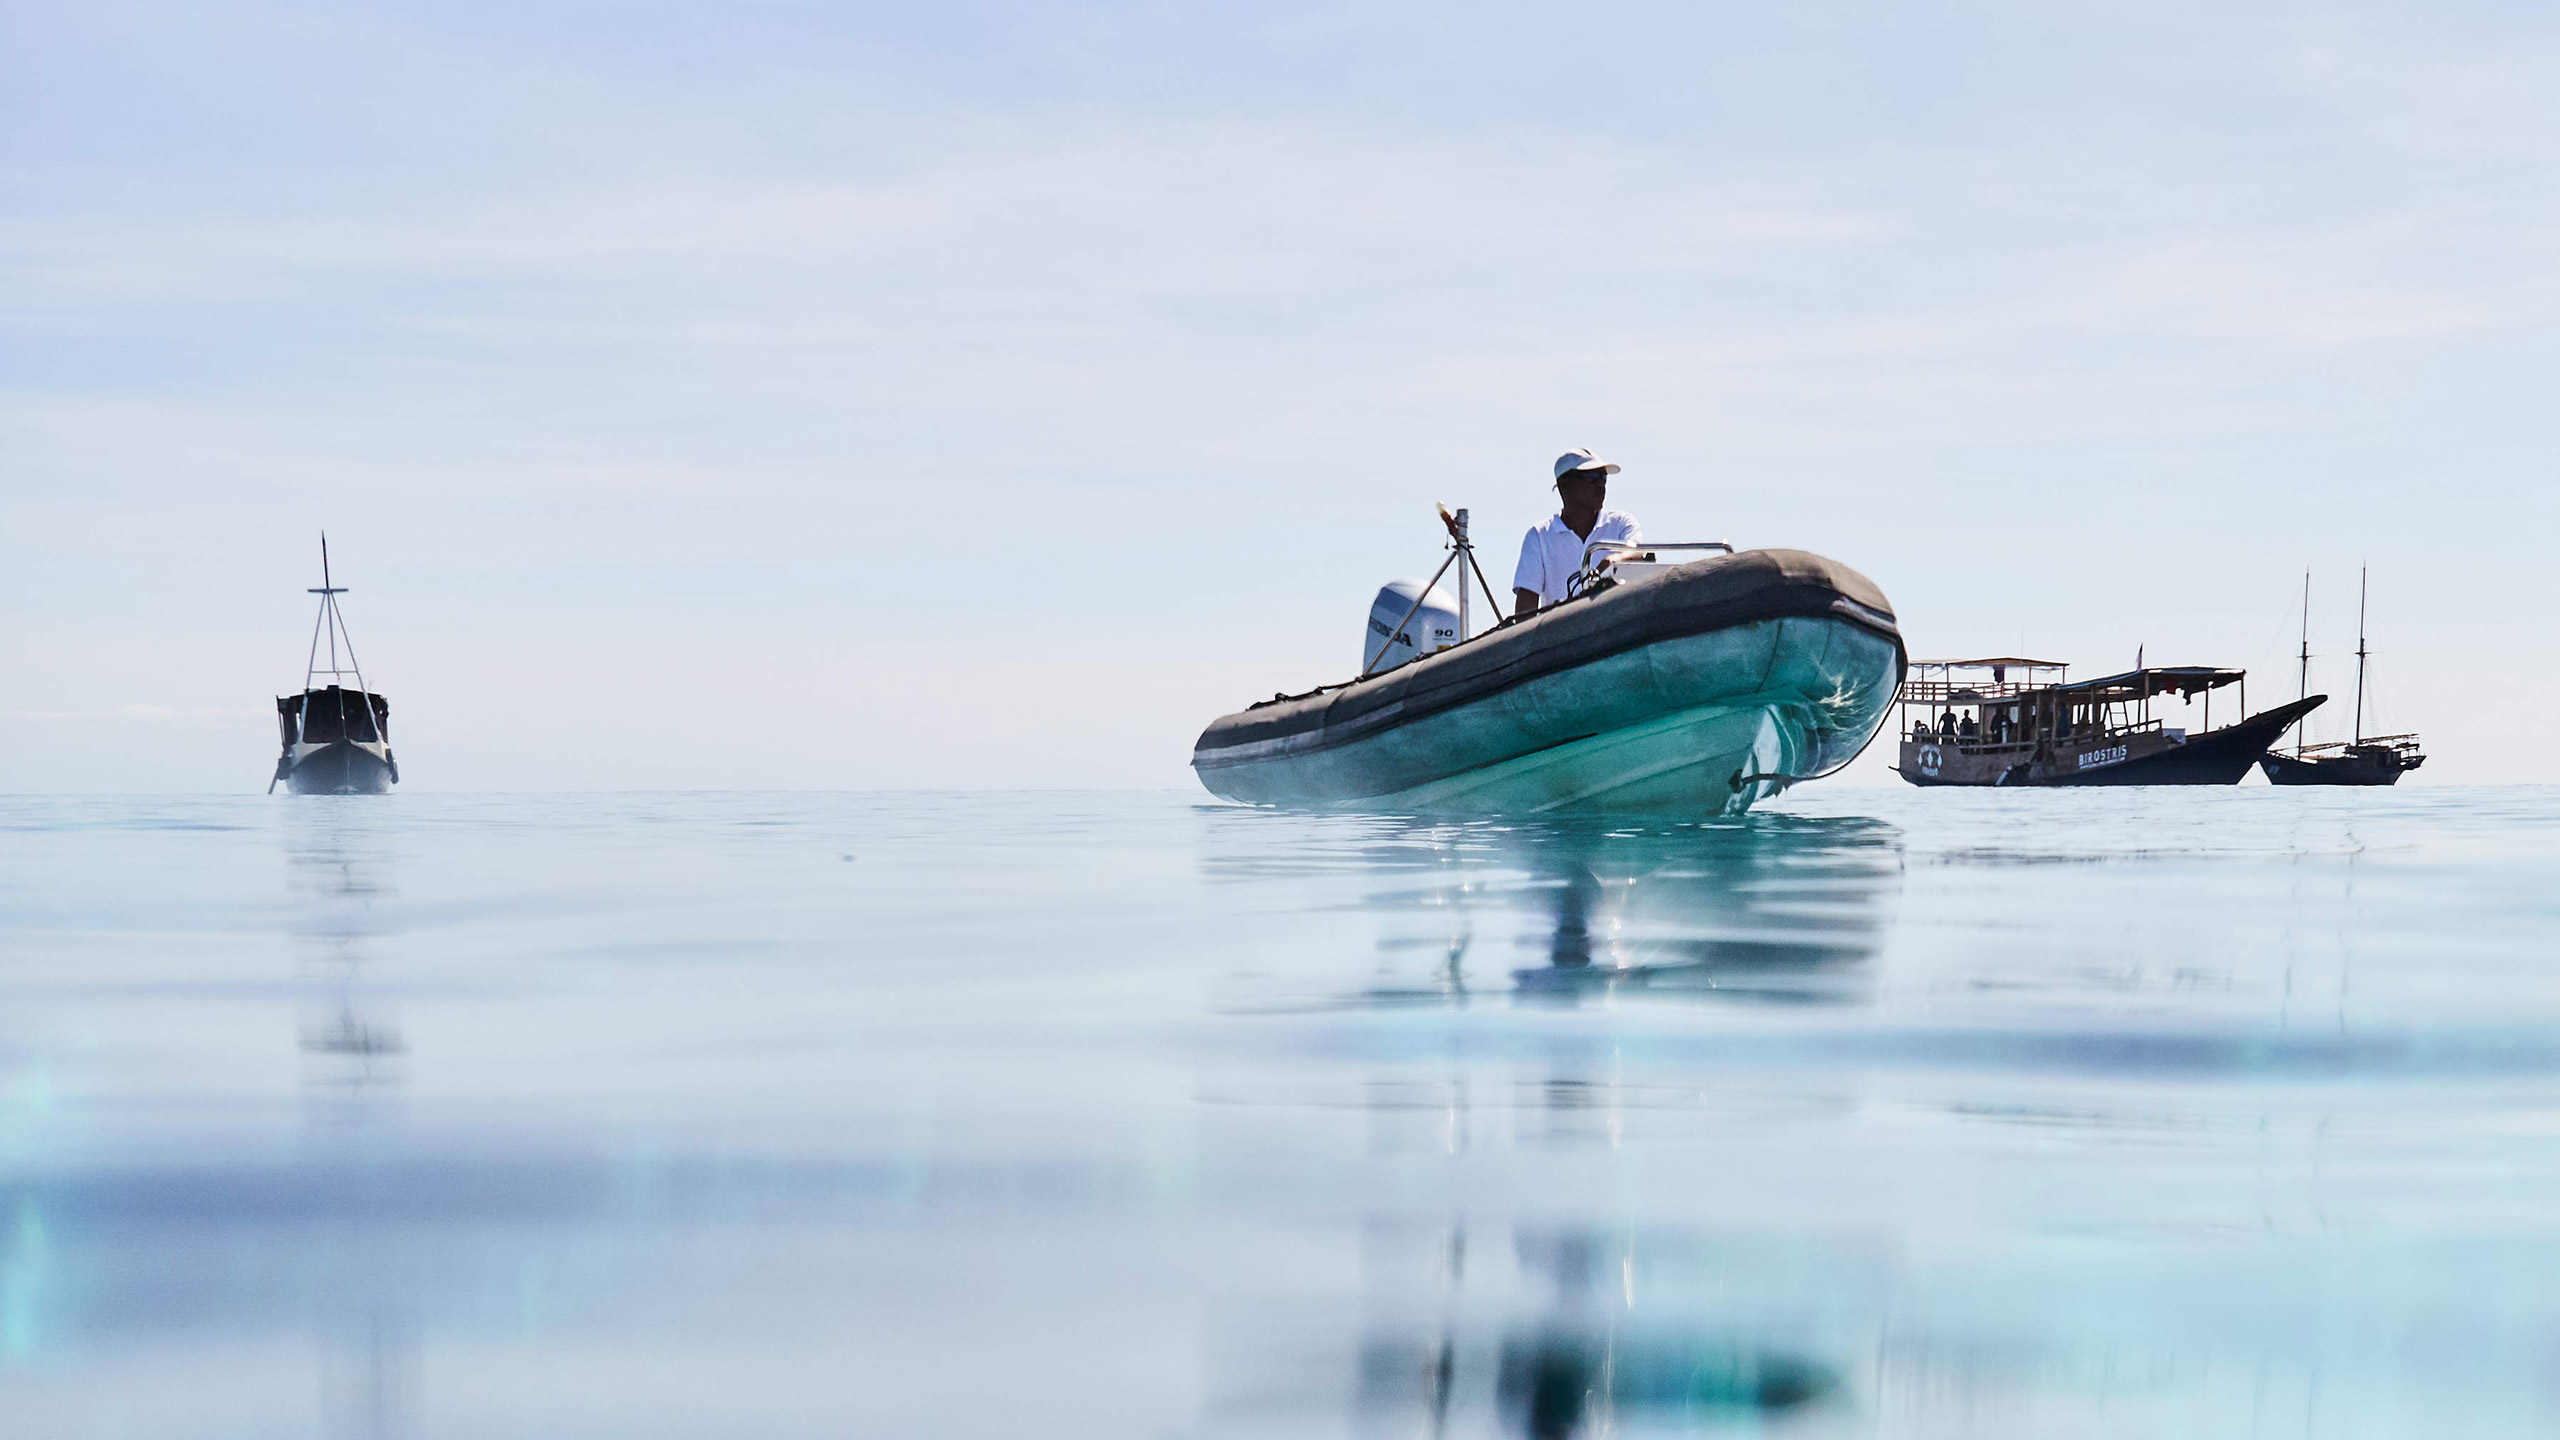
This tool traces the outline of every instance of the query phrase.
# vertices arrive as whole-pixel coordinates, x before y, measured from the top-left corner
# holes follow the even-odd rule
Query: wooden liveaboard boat
[[[2072,683],[2063,662],[2014,657],[1915,661],[1908,668],[1901,695],[1899,774],[1913,785],[2011,786],[2236,784],[2295,720],[2324,703],[2326,696],[2309,696],[2257,715],[2247,713],[2245,671],[2203,667],[2150,667]],[[2192,730],[2167,724],[2152,713],[2154,699],[2204,700],[2202,723]],[[2211,716],[2213,691],[2237,685],[2240,720],[2216,731]]]

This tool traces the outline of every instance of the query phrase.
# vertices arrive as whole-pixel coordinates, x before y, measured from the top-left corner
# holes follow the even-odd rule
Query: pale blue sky
[[[272,761],[271,697],[299,684],[315,531],[328,526],[370,677],[392,697],[406,776],[420,788],[1187,784],[1199,725],[1255,697],[1344,677],[1373,587],[1436,563],[1433,500],[1472,505],[1499,579],[1561,448],[1591,444],[1627,466],[1614,495],[1652,534],[1818,549],[1876,577],[1922,655],[2026,648],[2097,670],[2152,660],[2253,666],[2253,700],[2288,692],[2301,571],[2317,569],[2314,648],[2351,649],[2354,565],[2372,559],[2385,717],[2428,734],[2431,781],[2560,778],[2543,739],[2560,693],[2547,607],[2560,301],[2560,20],[2541,7],[1920,7],[452,5],[84,5],[14,6],[0,25],[0,390],[0,789],[259,789]]]

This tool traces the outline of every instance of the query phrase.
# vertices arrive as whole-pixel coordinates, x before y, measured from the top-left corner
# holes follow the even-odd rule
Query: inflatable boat
[[[1604,564],[1581,594],[1472,638],[1458,616],[1452,643],[1425,651],[1409,637],[1449,634],[1446,624],[1370,623],[1385,649],[1409,650],[1414,658],[1342,685],[1266,701],[1214,721],[1198,739],[1191,764],[1210,792],[1236,802],[1384,811],[1531,814],[1590,812],[1700,817],[1727,814],[1847,764],[1870,742],[1887,716],[1904,669],[1905,651],[1892,608],[1873,582],[1843,565],[1800,550],[1768,549],[1665,564],[1649,545]],[[1414,598],[1408,616],[1427,620],[1445,611],[1427,586],[1399,585],[1380,597]]]

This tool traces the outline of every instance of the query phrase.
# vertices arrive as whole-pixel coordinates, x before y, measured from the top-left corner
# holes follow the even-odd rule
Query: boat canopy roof
[[[2245,671],[2212,667],[2152,667],[2066,684],[2058,676],[2038,677],[2036,670],[2063,670],[2062,663],[2004,657],[1961,661],[1914,661],[1901,693],[1905,703],[1931,706],[2003,703],[2048,693],[2067,697],[2076,703],[2101,704],[2136,701],[2167,694],[2192,695],[2242,681]],[[2001,675],[1997,680],[1957,679],[1947,672],[1976,667],[1987,670],[2016,668],[2022,675]]]
[[[2187,696],[2240,682],[2246,671],[2208,667],[2152,667],[2053,687],[2058,691],[2089,702],[2131,701],[2171,693]]]
[[[1977,704],[2010,699],[2058,685],[2068,669],[2066,662],[2009,656],[1971,658],[1911,660],[1902,691],[1904,702],[1926,705]],[[1957,672],[1977,672],[1960,680]]]
[[[1988,657],[1969,659],[1932,659],[1914,660],[1909,663],[1915,668],[1951,669],[1982,669],[2014,667],[2032,669],[2067,669],[2066,662],[2017,657]]]

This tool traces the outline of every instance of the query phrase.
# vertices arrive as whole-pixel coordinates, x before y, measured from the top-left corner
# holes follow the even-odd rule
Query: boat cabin
[[[334,684],[293,696],[281,697],[276,701],[283,744],[288,749],[297,744],[323,744],[341,741],[372,743],[387,741],[388,700],[383,696]]]

